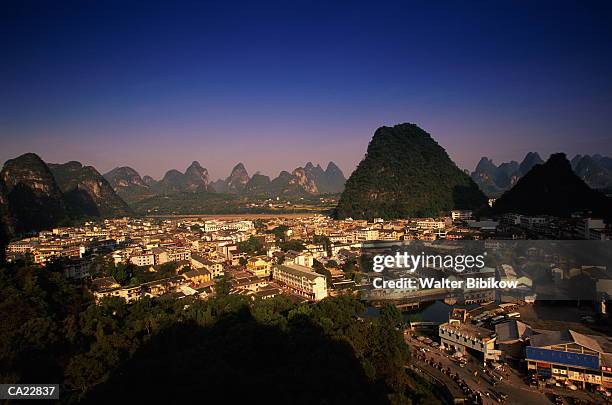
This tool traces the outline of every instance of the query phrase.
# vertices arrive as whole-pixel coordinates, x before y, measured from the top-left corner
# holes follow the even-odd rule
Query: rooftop
[[[303,277],[313,281],[318,278],[321,277],[325,278],[326,277],[313,271],[307,267],[295,264],[287,264],[283,265],[276,266],[286,272],[299,277]]]

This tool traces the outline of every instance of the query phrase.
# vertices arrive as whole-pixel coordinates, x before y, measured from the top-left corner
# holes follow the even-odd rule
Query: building
[[[439,326],[439,336],[441,340],[441,347],[453,347],[457,352],[465,353],[469,350],[476,352],[481,353],[483,357],[483,361],[499,359],[501,352],[495,349],[496,336],[494,332],[488,329],[473,325],[467,321],[467,313],[465,309],[454,309],[448,322]]]
[[[232,222],[210,221],[205,221],[203,228],[204,232],[214,232],[230,230],[233,231],[249,231],[254,229],[254,225],[252,221],[238,221]]]
[[[537,334],[531,336],[529,344],[526,348],[525,353],[529,371],[534,373],[538,376],[547,379],[552,377],[561,381],[567,380],[584,388],[598,386],[612,388],[612,354],[606,342],[600,342],[598,337],[585,335],[568,329],[560,331],[547,331],[539,330]]]
[[[273,279],[279,281],[289,288],[292,292],[305,297],[311,300],[319,300],[328,297],[326,277],[312,271],[306,267],[294,264],[287,264],[274,266],[273,271]]]
[[[425,230],[440,230],[445,228],[445,222],[443,221],[427,220],[418,220],[416,224],[418,229]]]
[[[136,265],[137,266],[151,266],[155,264],[155,256],[151,253],[144,253],[142,254],[134,255],[130,257],[130,262]]]
[[[606,234],[603,231],[607,228],[603,219],[583,218],[576,226],[576,232],[579,238],[589,240],[601,240],[606,238],[601,236]]]
[[[132,302],[140,298],[141,294],[141,286],[123,287],[120,286],[113,277],[102,277],[104,278],[99,278],[92,281],[92,290],[96,303],[99,303],[103,298],[110,297],[116,297],[123,298],[128,303]]]
[[[363,228],[364,229],[359,229],[355,231],[354,230],[353,239],[357,241],[363,241],[378,240],[379,238],[379,230],[377,229]]]
[[[64,262],[63,267],[64,277],[68,279],[80,280],[86,278],[90,276],[89,269],[89,263],[85,260],[79,259],[81,260],[72,260]]]
[[[211,281],[212,279],[211,273],[205,268],[200,269],[188,271],[182,274],[182,277],[189,282],[192,283],[198,284]]]
[[[299,252],[291,250],[285,254],[285,263],[291,263],[302,266],[307,267],[312,267],[314,263],[314,257],[311,253],[307,252]]]
[[[472,211],[468,210],[452,210],[451,213],[451,217],[453,221],[458,220],[463,221],[472,219]]]
[[[517,320],[511,320],[505,322],[499,323],[495,325],[495,332],[497,336],[496,341],[497,346],[503,353],[504,357],[508,358],[523,359],[525,347],[533,334],[533,330],[529,325]]]
[[[191,253],[189,250],[185,249],[172,249],[168,251],[168,261],[173,262],[186,261],[190,261],[191,257]]]
[[[272,264],[272,259],[265,256],[256,256],[248,259],[246,267],[248,272],[249,272],[255,276],[260,277],[269,277],[271,272]]]
[[[201,269],[203,268],[207,270],[211,273],[212,278],[218,277],[223,275],[224,271],[222,263],[215,262],[199,255],[191,255],[191,266],[195,269]]]

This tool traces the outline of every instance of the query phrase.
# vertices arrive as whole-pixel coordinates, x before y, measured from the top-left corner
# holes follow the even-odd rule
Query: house
[[[301,266],[308,267],[312,267],[314,263],[314,257],[311,253],[307,252],[299,252],[291,250],[285,254],[285,263],[292,263]]]
[[[190,283],[199,284],[204,282],[208,282],[212,280],[211,272],[204,268],[188,271],[182,274],[182,277]]]
[[[204,268],[208,270],[213,278],[223,275],[224,269],[222,264],[211,260],[202,256],[198,255],[191,255],[191,264],[194,269],[199,269]]]
[[[271,272],[272,265],[272,261],[269,257],[265,256],[257,256],[248,259],[246,267],[249,272],[258,277],[269,277]]]

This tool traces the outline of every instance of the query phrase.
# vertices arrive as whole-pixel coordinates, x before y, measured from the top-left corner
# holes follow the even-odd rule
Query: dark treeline
[[[248,401],[275,403],[436,403],[429,388],[408,376],[403,369],[410,355],[401,335],[401,317],[394,307],[383,308],[379,319],[359,318],[364,309],[362,302],[347,296],[327,299],[315,304],[293,304],[285,297],[256,301],[233,295],[224,295],[208,300],[141,300],[128,306],[120,299],[108,299],[96,306],[85,289],[64,280],[59,272],[20,263],[2,266],[0,275],[0,383],[62,383],[61,403],[107,403],[111,401],[168,402],[220,399],[234,403]]]

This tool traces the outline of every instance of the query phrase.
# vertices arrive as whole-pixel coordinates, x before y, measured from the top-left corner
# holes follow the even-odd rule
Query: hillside
[[[537,152],[528,152],[520,164],[515,161],[505,162],[497,166],[488,157],[482,157],[471,176],[485,194],[491,197],[499,197],[507,190],[511,188],[516,182],[536,165],[544,162]],[[609,193],[612,191],[612,158],[596,155],[576,155],[571,161],[571,166],[576,175],[583,180],[589,187]]]
[[[73,161],[62,164],[47,164],[63,194],[67,209],[71,218],[92,217],[114,217],[130,215],[131,211],[127,205],[115,192],[108,182],[96,169],[91,166],[83,166],[80,162]]]
[[[65,223],[70,219],[63,195],[54,177],[49,168],[36,154],[28,153],[6,162],[0,174],[6,189],[6,198],[8,202],[8,208],[16,234],[36,231],[51,228]]]
[[[503,194],[493,205],[493,211],[498,214],[509,213],[516,213],[530,215],[551,215],[561,217],[570,217],[572,213],[579,211],[589,211],[595,216],[601,216],[609,218],[612,216],[612,207],[611,200],[598,191],[592,189],[572,171],[571,165],[564,154],[559,153],[551,155],[546,163],[537,165],[521,178],[513,188]]]
[[[137,171],[129,167],[119,167],[107,172],[104,176],[116,193],[126,201],[136,201],[153,195],[151,184],[147,184]]]
[[[454,209],[478,208],[486,203],[486,198],[469,176],[459,169],[452,161],[444,149],[426,132],[414,124],[406,123],[390,127],[382,127],[377,129],[369,145],[365,156],[348,180],[337,207],[337,217],[342,218],[397,218],[435,216]]]

